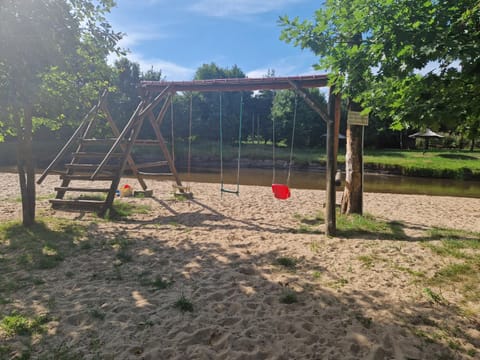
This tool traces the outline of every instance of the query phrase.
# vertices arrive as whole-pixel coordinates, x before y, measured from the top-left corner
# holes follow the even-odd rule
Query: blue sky
[[[117,0],[117,6],[108,17],[115,30],[127,34],[120,45],[131,50],[127,58],[140,64],[144,72],[153,66],[156,70],[161,69],[166,79],[171,81],[192,79],[197,68],[203,64],[213,62],[222,67],[231,67],[236,64],[250,77],[261,77],[266,74],[268,69],[274,69],[277,76],[303,75],[321,73],[313,70],[312,66],[318,59],[308,50],[302,50],[279,40],[281,30],[277,22],[280,15],[298,16],[302,19],[312,19],[315,11],[321,5],[321,1],[302,0],[121,0]]]

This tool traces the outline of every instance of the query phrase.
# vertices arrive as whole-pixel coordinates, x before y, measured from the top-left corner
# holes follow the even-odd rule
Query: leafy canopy
[[[480,114],[479,88],[480,58],[480,3],[476,0],[327,0],[315,14],[313,22],[285,16],[280,18],[280,24],[283,28],[281,38],[298,46],[311,49],[320,58],[316,68],[328,71],[333,74],[330,80],[332,85],[381,117],[393,119],[393,124],[400,127],[409,122],[420,122],[427,125],[439,119],[444,120],[448,118],[456,120],[452,126],[473,117],[478,119]]]

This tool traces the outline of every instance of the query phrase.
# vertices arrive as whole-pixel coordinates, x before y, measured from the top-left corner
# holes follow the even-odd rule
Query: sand
[[[0,331],[0,340],[12,350],[5,358],[29,345],[33,359],[62,354],[81,359],[376,359],[470,359],[480,354],[480,322],[477,311],[467,316],[456,308],[460,297],[454,288],[431,288],[445,298],[446,304],[432,303],[425,295],[425,286],[415,280],[414,271],[430,276],[452,259],[439,256],[423,245],[428,228],[439,227],[480,231],[480,199],[365,193],[365,211],[382,220],[400,222],[404,240],[369,234],[351,238],[327,238],[314,218],[323,208],[325,191],[292,189],[292,198],[286,201],[274,200],[269,187],[242,186],[239,197],[220,193],[218,184],[191,183],[194,201],[178,201],[173,198],[171,181],[148,181],[154,192],[154,198],[123,198],[119,200],[150,206],[147,214],[135,214],[123,221],[102,221],[88,213],[56,211],[49,208],[48,197],[60,182],[52,175],[38,189],[38,215],[71,219],[89,228],[85,238],[89,245],[61,262],[56,268],[36,271],[35,276],[42,279],[42,283],[22,288],[11,295],[11,302],[0,305],[1,314],[5,314],[14,309],[23,313],[48,313],[51,318],[46,333],[29,336],[8,337]],[[0,222],[19,219],[21,212],[16,174],[1,173]],[[193,312],[182,312],[173,306],[182,296],[193,305]],[[169,286],[159,289],[147,284],[145,279],[163,278]],[[297,260],[295,267],[290,269],[275,263],[281,257]],[[118,258],[118,244],[123,242],[132,258]],[[434,331],[446,333],[434,341],[428,340]],[[478,300],[463,305],[480,311]],[[290,304],[281,302],[290,298],[298,300]],[[12,279],[23,274],[11,273]],[[367,265],[366,258],[375,260]]]

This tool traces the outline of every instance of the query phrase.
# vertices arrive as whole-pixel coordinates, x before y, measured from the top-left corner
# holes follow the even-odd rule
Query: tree
[[[286,144],[291,145],[293,122],[295,107],[295,101],[297,101],[297,112],[295,133],[294,146],[299,147],[314,147],[319,145],[322,140],[322,136],[326,131],[325,123],[318,120],[318,114],[311,109],[301,98],[296,98],[295,92],[291,90],[277,91],[273,100],[272,115],[276,121],[276,137],[277,141],[284,141]],[[311,98],[315,99],[318,104],[323,104],[326,108],[326,101],[318,89],[310,89],[309,91]]]
[[[399,130],[407,124],[444,126],[448,116],[457,126],[469,118],[480,119],[480,85],[479,78],[480,50],[480,6],[477,0],[428,0],[424,1],[408,0],[327,0],[322,8],[315,13],[315,21],[301,21],[297,18],[282,17],[279,23],[283,26],[282,39],[311,50],[320,57],[317,69],[325,69],[331,72],[330,84],[371,113],[381,118],[391,120],[391,126]]]
[[[200,114],[194,117],[198,120],[192,125],[196,128],[192,131],[205,139],[214,140],[218,138],[218,133],[211,130],[218,129],[219,123],[220,102],[218,93],[200,93],[196,95],[195,103],[199,108]],[[238,127],[240,107],[240,101],[241,93],[235,92],[226,92],[221,94],[222,100],[222,110],[223,136],[226,141],[230,141],[233,145],[238,137]],[[222,68],[214,63],[204,64],[197,69],[194,79],[199,80],[234,78],[246,78],[244,73],[236,64],[231,68]],[[248,103],[251,92],[243,92],[244,104]]]
[[[17,164],[22,198],[23,224],[28,227],[35,222],[35,173],[32,158],[32,137],[35,115],[42,111],[42,101],[48,88],[42,87],[42,78],[47,75],[53,83],[55,78],[65,82],[62,75],[70,74],[74,78],[77,89],[89,88],[88,84],[84,83],[71,72],[72,68],[79,69],[71,63],[77,60],[85,66],[85,60],[93,59],[100,53],[106,54],[110,51],[117,50],[116,44],[122,34],[114,33],[103,15],[114,6],[113,0],[25,0],[21,1],[11,0],[3,0],[0,4],[0,81],[1,132],[17,135],[18,153]],[[89,66],[96,66],[97,62],[92,62]]]

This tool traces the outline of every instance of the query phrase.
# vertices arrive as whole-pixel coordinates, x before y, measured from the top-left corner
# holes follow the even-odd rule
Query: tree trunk
[[[470,152],[473,152],[475,147],[475,138],[472,138],[471,141]]]
[[[33,163],[32,155],[32,107],[25,104],[23,118],[23,125],[21,120],[17,118],[17,130],[18,134],[17,139],[17,164],[21,194],[22,206],[22,219],[23,225],[28,227],[34,224],[35,220],[35,171]]]
[[[352,214],[350,213],[363,214],[363,142],[362,140],[363,132],[362,126],[352,125],[347,125],[346,154],[345,164],[346,170],[345,186],[342,198],[341,211],[342,214]]]

